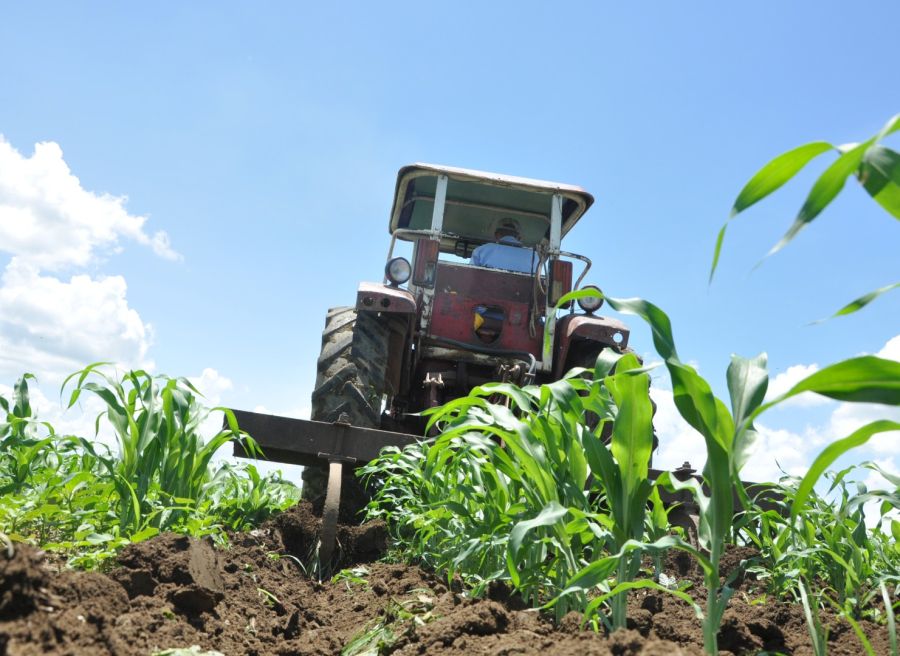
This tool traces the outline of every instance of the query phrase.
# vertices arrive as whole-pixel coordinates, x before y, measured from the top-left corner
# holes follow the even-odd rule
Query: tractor
[[[323,507],[322,549],[330,556],[343,486],[346,497],[343,516],[348,517],[365,497],[357,481],[342,470],[369,462],[386,445],[402,446],[424,437],[425,423],[420,412],[468,394],[474,387],[494,381],[531,385],[556,381],[574,366],[592,367],[603,349],[628,350],[629,330],[622,322],[595,314],[603,302],[599,297],[585,297],[558,310],[560,298],[581,286],[592,264],[588,257],[561,249],[563,239],[593,204],[593,197],[580,187],[459,168],[419,163],[399,169],[388,226],[390,238],[383,281],[359,283],[354,306],[334,307],[327,312],[312,399],[311,422],[235,411],[241,427],[256,438],[269,460],[303,464],[304,497]],[[488,244],[502,255],[495,264],[477,255],[475,250]],[[516,234],[495,240],[512,225]],[[241,445],[235,446],[236,455],[244,455]],[[404,247],[409,258],[397,254]],[[573,283],[575,263],[580,269]]]
[[[583,255],[562,250],[562,240],[592,205],[594,198],[580,187],[458,168],[415,163],[399,170],[389,222],[390,243],[382,282],[361,282],[354,306],[332,308],[327,312],[312,403],[312,420],[333,423],[341,419],[353,425],[422,436],[425,424],[418,412],[468,394],[473,387],[492,381],[539,384],[556,380],[574,366],[592,366],[603,349],[627,350],[630,330],[621,322],[595,314],[602,302],[599,298],[579,299],[580,313],[572,305],[562,314],[555,309],[560,298],[583,282],[592,262]],[[519,230],[518,239],[501,241],[501,249],[522,249],[505,260],[530,262],[526,272],[472,264],[473,252],[481,245],[494,242],[498,227],[513,224]],[[322,493],[319,474],[310,468],[304,477],[308,498]],[[400,241],[412,245],[410,259],[396,255]],[[573,286],[573,261],[581,266]]]

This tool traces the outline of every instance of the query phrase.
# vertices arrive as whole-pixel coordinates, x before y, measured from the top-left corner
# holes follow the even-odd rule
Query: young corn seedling
[[[492,580],[505,580],[537,606],[556,595],[573,575],[610,545],[612,520],[597,504],[606,493],[599,483],[600,473],[591,471],[587,450],[590,442],[602,446],[599,436],[582,425],[586,409],[603,418],[614,410],[607,392],[589,391],[587,382],[576,376],[546,386],[521,388],[505,384],[490,384],[475,389],[468,395],[430,412],[430,425],[440,427],[442,433],[430,443],[386,452],[362,471],[364,475],[380,474],[382,485],[370,507],[370,516],[384,516],[392,532],[406,541],[414,558],[452,576],[458,572],[478,593]],[[582,608],[587,601],[572,594],[554,608],[561,617],[570,608]],[[599,387],[615,359],[597,362],[603,373],[595,384]]]
[[[900,405],[900,363],[871,356],[850,359],[825,368],[811,375],[771,402],[763,404],[768,383],[765,354],[749,359],[734,356],[726,374],[732,411],[713,394],[709,385],[693,368],[679,360],[669,318],[661,309],[643,299],[617,299],[604,297],[614,310],[639,316],[647,322],[652,330],[654,345],[670,374],[675,405],[683,419],[704,437],[708,457],[701,475],[709,493],[694,478],[682,482],[665,472],[657,482],[674,490],[688,489],[694,496],[700,511],[699,538],[702,552],[679,540],[678,548],[692,552],[703,569],[708,594],[704,620],[704,647],[709,654],[717,654],[717,636],[719,624],[733,590],[719,578],[719,563],[732,528],[735,491],[744,507],[750,504],[739,475],[757,435],[752,422],[765,410],[806,390],[838,400]],[[819,476],[839,455],[865,442],[876,433],[900,429],[898,422],[882,420],[868,424],[848,437],[832,444],[818,457],[801,483],[792,509],[795,519]],[[560,304],[586,296],[604,296],[596,290],[580,290],[560,298]]]
[[[224,528],[244,529],[297,499],[297,488],[273,475],[262,477],[248,464],[246,468],[224,467],[213,473],[208,458],[227,433],[241,435],[235,423],[205,444],[196,429],[207,410],[200,405],[187,381],[161,378],[153,379],[141,372],[130,372],[123,381],[115,381],[90,368],[75,375],[92,375],[91,380],[81,379],[75,387],[95,393],[107,402],[108,417],[123,430],[117,455],[103,443],[56,433],[50,424],[38,421],[31,406],[28,383],[35,378],[27,373],[16,383],[11,398],[0,397],[0,529],[16,540],[36,542],[46,549],[65,553],[71,566],[94,569],[110,561],[122,546],[154,536],[161,527],[198,536],[210,535],[221,543],[225,538]],[[95,382],[98,376],[107,384]]]
[[[63,383],[63,390],[76,378],[67,407],[74,405],[83,391],[91,392],[103,400],[108,409],[96,419],[96,433],[104,415],[114,431],[119,453],[115,458],[100,458],[90,441],[81,439],[82,447],[100,460],[117,489],[122,502],[120,508],[120,528],[134,532],[141,530],[151,510],[151,500],[157,492],[168,501],[152,520],[152,525],[162,529],[174,525],[202,495],[204,488],[210,479],[209,463],[215,452],[230,440],[243,440],[251,453],[259,452],[255,442],[240,431],[232,412],[225,408],[213,408],[224,412],[229,427],[220,431],[208,441],[203,441],[199,428],[210,411],[199,403],[196,388],[186,379],[156,378],[141,370],[127,372],[121,381],[102,371],[103,363],[95,363],[69,376]]]
[[[616,568],[616,580],[619,584],[633,581],[640,568],[641,550],[622,551],[628,543],[641,541],[644,537],[648,501],[654,488],[648,477],[649,463],[653,445],[652,406],[649,396],[649,376],[645,373],[637,373],[641,366],[634,354],[627,354],[617,361],[617,374],[604,377],[603,385],[611,395],[617,409],[609,450],[599,439],[603,425],[612,420],[603,419],[594,434],[585,434],[582,439],[588,462],[606,496],[612,520],[612,550],[623,553]],[[625,628],[627,594],[613,596],[611,602],[612,612],[611,629]],[[592,385],[591,392],[596,394],[599,388]]]

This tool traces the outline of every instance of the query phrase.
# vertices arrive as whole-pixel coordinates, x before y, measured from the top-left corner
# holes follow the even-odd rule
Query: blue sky
[[[897,280],[899,225],[853,184],[785,251],[752,269],[785,231],[826,159],[731,225],[715,283],[706,285],[713,243],[739,189],[762,164],[786,149],[818,138],[840,143],[868,138],[900,107],[900,91],[892,66],[900,4],[885,1],[856,6],[837,2],[652,4],[504,2],[482,3],[163,3],[140,5],[33,2],[7,5],[0,28],[0,130],[7,155],[0,165],[0,307],[0,384],[10,385],[24,366],[40,375],[47,398],[55,400],[59,376],[95,358],[203,379],[212,397],[229,405],[302,415],[308,408],[325,309],[353,302],[358,281],[380,279],[388,244],[387,221],[396,173],[403,164],[424,161],[578,184],[594,194],[597,202],[564,246],[594,259],[591,280],[613,296],[643,296],[664,308],[673,320],[680,351],[722,392],[729,354],[768,352],[773,376],[867,352],[895,353],[890,340],[900,334],[900,294],[884,297],[861,314],[815,326],[808,325],[866,291]],[[755,472],[770,473],[774,454],[799,469],[852,412],[835,404],[777,409],[767,419],[770,459]],[[690,458],[696,446],[672,421],[662,461]],[[30,198],[39,236],[20,240],[22,215],[9,212],[8,197]],[[896,467],[892,439],[859,453]],[[633,347],[650,353],[649,332],[631,318]],[[23,183],[16,172],[28,162],[33,176]],[[35,144],[53,142],[36,158]]]

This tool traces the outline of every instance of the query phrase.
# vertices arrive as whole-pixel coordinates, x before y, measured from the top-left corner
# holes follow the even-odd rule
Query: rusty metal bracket
[[[356,462],[356,457],[343,455],[344,440],[346,429],[352,426],[349,417],[346,413],[341,413],[337,421],[333,423],[335,434],[331,453],[319,452],[317,457],[327,460],[329,464],[329,472],[322,518],[320,537],[319,562],[320,573],[327,572],[330,568],[336,544],[336,535],[339,512],[343,472],[343,465],[347,463],[352,464]]]
[[[436,376],[432,376],[432,372],[427,372],[422,386],[428,389],[428,401],[429,407],[434,407],[439,404],[438,397],[438,390],[443,389],[445,385],[441,372],[438,372]]]

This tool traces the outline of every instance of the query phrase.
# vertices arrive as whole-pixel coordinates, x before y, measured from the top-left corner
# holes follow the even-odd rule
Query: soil
[[[387,545],[386,527],[379,523],[340,528],[341,567],[359,568],[354,575],[335,582],[309,579],[298,563],[306,561],[315,544],[319,521],[304,502],[253,532],[234,535],[228,550],[216,550],[206,542],[175,535],[163,535],[126,548],[119,557],[120,566],[106,574],[60,570],[38,550],[23,544],[0,552],[0,654],[19,656],[46,654],[146,656],[167,649],[196,647],[229,655],[275,655],[338,654],[365,631],[387,624],[391,634],[383,633],[380,652],[399,656],[483,654],[587,654],[609,656],[690,656],[702,654],[702,627],[689,606],[667,594],[633,592],[629,601],[629,628],[607,636],[582,629],[579,616],[571,613],[558,625],[526,607],[501,586],[491,586],[485,599],[472,600],[456,587],[417,567],[380,561]],[[744,578],[725,615],[719,640],[721,653],[740,655],[766,652],[800,656],[813,653],[800,606],[762,601],[754,582]],[[850,626],[826,616],[831,625],[829,653],[835,656],[865,653]],[[685,554],[676,554],[666,564],[666,571],[678,579],[694,581],[694,594],[700,595],[703,575]],[[885,628],[861,623],[877,654],[890,653]],[[726,554],[725,572],[753,553],[737,549]]]

